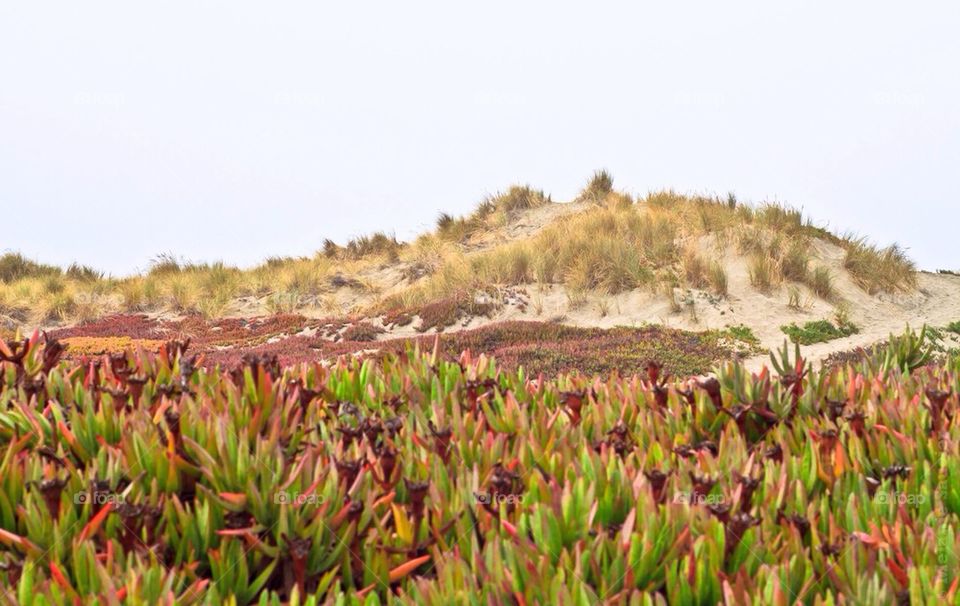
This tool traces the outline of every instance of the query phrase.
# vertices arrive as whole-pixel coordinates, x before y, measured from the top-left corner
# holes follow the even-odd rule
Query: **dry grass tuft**
[[[915,263],[907,257],[904,250],[896,244],[880,249],[871,244],[864,238],[849,238],[843,265],[851,274],[860,287],[872,295],[881,292],[893,293],[906,291],[916,287],[917,282]]]
[[[827,267],[819,266],[809,273],[807,284],[817,296],[823,299],[828,300],[832,299],[835,295],[832,275]]]
[[[802,295],[800,289],[792,285],[788,289],[788,307],[794,310],[798,311],[803,308],[802,299]]]
[[[399,254],[405,245],[397,240],[395,236],[380,231],[369,235],[365,235],[352,239],[344,246],[340,246],[331,240],[325,240],[322,253],[329,259],[351,260],[355,261],[374,256],[384,257],[391,262],[396,262],[399,258]]]
[[[705,260],[692,248],[688,248],[685,252],[682,259],[682,266],[685,279],[692,286],[696,288],[706,288],[710,283],[710,268]]]
[[[62,271],[57,267],[39,263],[28,259],[19,253],[6,253],[0,257],[0,282],[9,283],[25,278],[34,278],[55,275],[59,275]]]
[[[808,280],[810,259],[810,255],[808,245],[805,240],[797,239],[790,242],[786,247],[779,250],[771,250],[771,253],[782,252],[779,259],[780,273],[783,279],[790,281],[804,283]]]
[[[505,191],[484,199],[471,214],[465,217],[456,218],[447,213],[440,213],[436,223],[436,234],[444,240],[461,243],[469,240],[476,235],[484,233],[507,223],[517,212],[542,206],[552,203],[552,199],[541,190],[537,190],[527,185],[513,185]]]
[[[715,294],[723,296],[728,295],[728,280],[726,272],[722,264],[716,261],[711,263],[708,277],[709,279],[710,285]]]
[[[587,184],[577,197],[576,201],[580,202],[587,201],[599,204],[605,201],[608,195],[613,194],[613,177],[607,170],[602,169],[595,172]]]
[[[781,280],[776,261],[768,255],[760,254],[755,254],[750,259],[748,268],[750,281],[753,286],[762,292],[768,293],[774,285],[779,284]]]

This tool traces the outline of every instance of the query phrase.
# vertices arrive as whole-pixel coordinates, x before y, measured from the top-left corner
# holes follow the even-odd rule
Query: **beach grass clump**
[[[577,201],[587,201],[595,203],[600,203],[606,200],[607,197],[614,192],[613,185],[613,177],[606,169],[602,169],[595,172],[586,185],[576,198]]]
[[[895,244],[880,249],[863,238],[848,240],[843,265],[848,270],[859,285],[870,294],[881,292],[893,293],[906,291],[915,288],[917,283],[915,264],[901,247]]]

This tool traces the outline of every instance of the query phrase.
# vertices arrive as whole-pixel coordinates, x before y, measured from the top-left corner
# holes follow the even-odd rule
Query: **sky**
[[[661,188],[791,204],[835,231],[855,231],[882,245],[899,241],[923,269],[960,269],[960,2],[560,2],[266,2],[193,0],[162,2],[37,2],[0,3],[0,251],[18,251],[43,263],[85,263],[119,276],[146,269],[159,253],[250,267],[271,255],[312,255],[327,237],[339,242],[380,229],[407,239],[432,226],[439,211],[465,214],[486,196],[519,182],[542,188],[558,200],[571,199],[599,167],[612,172],[617,187],[637,195]]]

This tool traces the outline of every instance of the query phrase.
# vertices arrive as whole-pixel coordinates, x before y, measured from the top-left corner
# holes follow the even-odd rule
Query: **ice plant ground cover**
[[[695,374],[707,372],[716,363],[740,354],[761,352],[756,338],[749,329],[742,326],[695,332],[654,325],[606,328],[568,326],[552,322],[510,321],[439,335],[439,346],[446,355],[455,356],[466,349],[494,354],[502,368],[515,369],[522,366],[531,372],[551,375],[576,370],[586,374],[604,374],[616,369],[625,374],[643,372],[649,359],[655,359],[663,363],[675,374]],[[155,352],[166,340],[190,338],[190,353],[198,354],[197,366],[236,367],[245,355],[276,356],[280,364],[287,365],[320,359],[333,360],[342,355],[353,354],[374,357],[389,353],[402,354],[412,345],[431,350],[437,338],[436,334],[379,341],[358,340],[352,329],[363,324],[344,318],[312,319],[293,314],[281,314],[267,317],[207,320],[195,315],[176,320],[160,320],[143,315],[118,315],[74,327],[54,330],[48,333],[68,346],[65,357],[74,359],[140,348]]]
[[[375,604],[379,603],[474,604],[960,604],[960,476],[958,403],[960,358],[929,360],[921,335],[908,333],[846,365],[818,372],[789,347],[771,356],[771,370],[750,374],[736,363],[722,363],[710,377],[673,377],[653,359],[641,376],[563,374],[550,378],[501,369],[492,358],[465,353],[456,358],[415,349],[374,360],[343,359],[331,367],[307,362],[283,367],[273,355],[249,356],[233,367],[209,369],[197,364],[184,342],[168,341],[155,354],[140,350],[80,360],[63,360],[60,342],[40,336],[0,346],[0,601],[23,604]]]

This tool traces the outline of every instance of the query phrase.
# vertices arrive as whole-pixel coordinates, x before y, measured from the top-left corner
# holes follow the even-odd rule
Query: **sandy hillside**
[[[694,331],[703,331],[741,325],[749,327],[764,348],[780,347],[785,339],[781,326],[820,320],[835,320],[841,312],[860,330],[855,335],[803,347],[808,357],[816,363],[835,353],[873,344],[909,326],[916,328],[926,324],[941,328],[960,319],[960,278],[957,274],[917,272],[916,287],[893,293],[868,294],[845,268],[844,240],[834,237],[811,237],[808,251],[810,267],[829,269],[833,294],[826,300],[801,283],[782,281],[763,291],[751,283],[748,257],[737,250],[730,237],[741,226],[727,223],[724,232],[680,234],[681,250],[693,250],[721,267],[727,282],[727,295],[719,295],[707,288],[674,287],[671,294],[660,280],[655,287],[632,288],[608,295],[600,289],[575,291],[557,282],[488,285],[484,293],[475,295],[478,306],[489,308],[485,314],[460,314],[455,322],[440,329],[444,332],[472,329],[507,320],[531,320],[583,327],[600,327],[657,325]],[[327,278],[324,292],[300,302],[292,312],[310,318],[348,318],[344,326],[366,322],[383,331],[374,337],[381,340],[418,336],[438,329],[424,330],[423,319],[412,307],[410,322],[397,322],[383,310],[384,301],[400,298],[428,282],[439,266],[430,268],[421,255],[405,252],[393,258],[340,268]],[[499,223],[491,224],[463,241],[444,245],[454,248],[464,264],[474,256],[502,250],[511,243],[533,242],[547,227],[604,210],[594,202],[549,203],[502,213]],[[218,317],[260,317],[287,310],[277,308],[275,294],[236,296]],[[166,319],[183,315],[168,309],[147,312],[152,316]],[[769,357],[760,354],[747,360],[750,368],[759,368]],[[636,213],[656,212],[656,205],[638,203]],[[722,203],[717,207],[736,222],[736,206],[727,211]],[[695,209],[695,204],[670,192],[670,196]],[[30,332],[37,325],[21,324],[19,329]],[[678,225],[690,218],[685,214]]]
[[[844,266],[845,249],[824,240],[814,240],[812,247],[812,266],[827,266],[832,277],[835,294],[829,301],[819,298],[805,284],[783,283],[763,293],[751,285],[746,258],[705,236],[695,244],[701,252],[721,261],[729,282],[729,294],[723,298],[702,289],[674,288],[674,305],[665,292],[638,289],[613,295],[598,293],[574,296],[562,285],[520,285],[505,287],[502,291],[502,309],[490,316],[472,317],[446,329],[450,331],[474,328],[505,320],[543,320],[584,327],[638,326],[652,324],[697,331],[744,325],[751,329],[765,349],[780,347],[785,339],[781,326],[823,319],[833,320],[840,309],[859,330],[857,334],[823,343],[804,345],[805,354],[816,363],[835,353],[870,345],[902,331],[908,326],[918,328],[925,324],[938,327],[960,320],[960,274],[917,272],[917,289],[894,294],[881,292],[871,295],[858,285]],[[561,216],[589,208],[588,204],[556,204],[524,212],[508,226],[490,234],[479,248],[530,236]],[[418,334],[415,321],[406,327],[384,326],[383,339]],[[747,365],[755,370],[769,360],[767,353],[747,359]],[[800,306],[790,306],[791,296],[798,293]],[[948,333],[947,338],[956,344],[958,337]]]
[[[678,288],[674,291],[679,310],[671,305],[666,294],[640,289],[616,295],[592,294],[583,299],[573,298],[561,284],[548,286],[526,285],[504,289],[504,308],[490,317],[475,317],[445,330],[450,331],[474,328],[505,320],[543,320],[584,327],[638,326],[652,324],[697,331],[744,325],[750,327],[765,348],[780,347],[786,337],[780,327],[794,322],[800,325],[813,320],[834,318],[837,306],[817,297],[804,285],[781,285],[764,294],[751,286],[745,261],[733,253],[722,256],[730,283],[728,297],[719,297],[703,290]],[[870,295],[856,285],[842,266],[843,251],[834,245],[820,241],[817,245],[817,261],[831,268],[838,297],[859,332],[852,336],[804,346],[806,355],[816,363],[833,353],[870,345],[902,331],[907,326],[918,328],[924,324],[941,327],[960,319],[960,275],[918,272],[918,288],[911,293]],[[382,339],[418,335],[415,320],[408,326],[388,329],[381,335]],[[801,309],[789,306],[790,287],[801,292]],[[753,370],[770,360],[767,353],[746,360]]]

